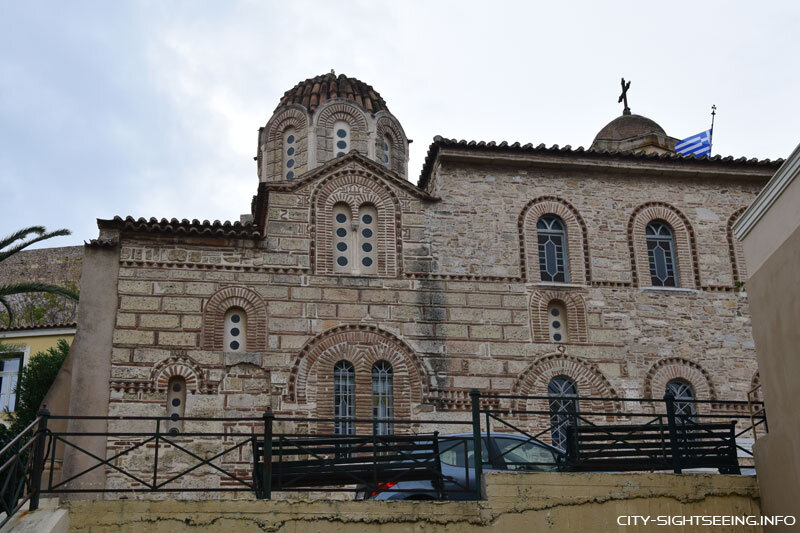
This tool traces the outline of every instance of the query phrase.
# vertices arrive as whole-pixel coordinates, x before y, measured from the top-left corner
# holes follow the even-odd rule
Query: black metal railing
[[[718,468],[722,471],[738,471],[738,456],[753,456],[743,439],[744,433],[766,431],[766,416],[761,402],[658,399],[647,398],[559,397],[575,404],[570,412],[553,412],[550,396],[503,395],[471,391],[471,411],[448,413],[448,419],[346,419],[354,433],[340,436],[333,429],[342,418],[308,418],[277,415],[268,410],[260,417],[242,417],[52,416],[44,409],[36,420],[0,452],[0,504],[7,520],[27,502],[36,510],[40,494],[93,493],[247,493],[258,498],[271,498],[273,492],[357,492],[368,498],[383,492],[420,492],[419,483],[429,487],[426,494],[432,498],[451,497],[451,492],[481,499],[483,467],[494,469],[578,471],[667,470],[678,472],[691,468]],[[552,437],[555,431],[567,433],[565,446],[553,446]],[[47,425],[50,420],[72,421],[64,431]],[[104,431],[72,430],[68,429],[100,423]],[[499,448],[498,438],[511,433],[516,440]],[[59,471],[61,451],[68,451],[69,462]],[[380,428],[393,427],[394,435],[385,435]],[[740,420],[750,420],[745,428],[735,427]],[[457,457],[443,466],[441,457]],[[176,421],[183,427],[174,433]],[[408,480],[418,484],[408,489]]]

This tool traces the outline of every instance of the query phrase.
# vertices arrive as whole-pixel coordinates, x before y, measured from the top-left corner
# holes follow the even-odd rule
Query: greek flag
[[[712,134],[713,130],[710,129],[680,141],[676,144],[675,149],[678,154],[685,156],[694,155],[692,156],[699,157],[705,155],[710,155]]]

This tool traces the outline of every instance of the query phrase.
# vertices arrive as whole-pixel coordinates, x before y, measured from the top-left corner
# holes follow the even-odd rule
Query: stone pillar
[[[82,415],[107,416],[110,392],[109,386],[113,332],[115,326],[117,306],[117,285],[119,266],[119,245],[114,241],[94,241],[86,246],[82,271],[77,333],[70,350],[71,368],[71,378],[69,398],[69,414],[73,416]],[[97,464],[97,460],[70,446],[66,446],[64,452],[63,480]],[[103,488],[105,484],[105,468],[99,467],[68,484],[69,489]],[[106,458],[106,439],[101,437],[67,437],[68,440],[99,457]],[[108,425],[106,420],[69,420],[66,426],[67,432],[105,432]],[[66,495],[64,499],[102,499],[102,494],[75,493]],[[53,405],[54,413],[63,410]]]

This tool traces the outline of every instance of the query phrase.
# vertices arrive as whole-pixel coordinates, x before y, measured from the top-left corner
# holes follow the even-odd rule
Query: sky
[[[632,81],[628,101],[633,112],[656,120],[671,137],[684,138],[709,128],[711,104],[717,105],[713,154],[776,159],[788,156],[800,140],[800,38],[800,3],[792,1],[614,2],[522,2],[457,0],[341,1],[34,1],[0,0],[0,237],[28,225],[70,229],[74,234],[45,242],[42,246],[69,246],[97,237],[96,219],[119,216],[235,220],[248,211],[258,183],[255,160],[258,128],[265,125],[283,93],[301,80],[334,70],[368,82],[382,95],[412,142],[408,174],[415,184],[434,135],[460,139],[589,146],[598,130],[621,113],[620,78]]]

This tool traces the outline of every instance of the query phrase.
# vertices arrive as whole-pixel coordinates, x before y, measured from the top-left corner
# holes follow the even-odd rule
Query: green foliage
[[[60,229],[49,233],[43,226],[34,226],[24,228],[0,240],[0,263],[27,247],[33,244],[53,237],[69,235],[70,231],[66,229]],[[14,316],[9,296],[32,293],[44,293],[63,296],[78,301],[78,294],[72,289],[43,283],[31,282],[24,282],[0,286],[0,304],[7,315],[6,323],[13,324]]]
[[[69,351],[70,347],[66,340],[60,339],[57,344],[46,351],[38,353],[31,357],[27,366],[22,369],[18,382],[16,392],[18,398],[16,411],[10,414],[10,423],[8,428],[0,428],[0,448],[28,426],[37,416],[40,406],[56,377]]]

